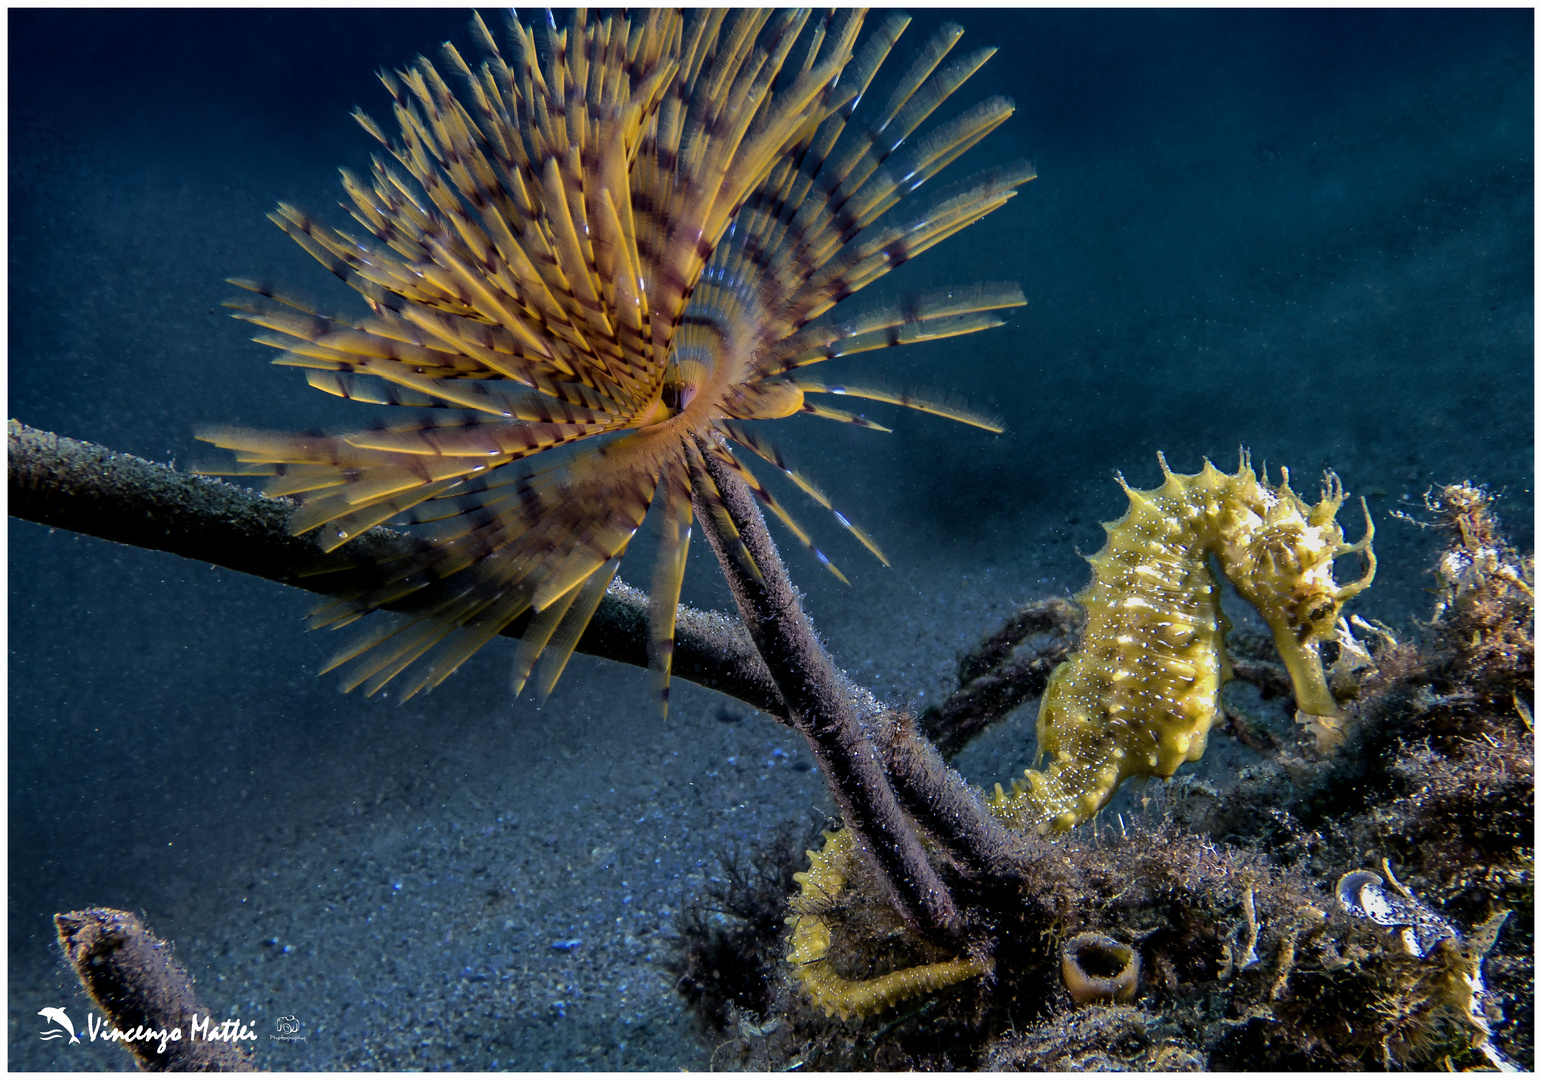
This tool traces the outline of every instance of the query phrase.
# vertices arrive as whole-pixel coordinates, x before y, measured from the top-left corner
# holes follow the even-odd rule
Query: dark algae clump
[[[780,942],[789,894],[793,891],[795,860],[807,843],[799,846],[793,826],[784,825],[769,844],[747,853],[734,846],[717,853],[723,877],[707,886],[681,915],[679,944],[667,965],[677,979],[675,990],[686,999],[708,1033],[721,1034],[738,1018],[767,1014],[772,1007],[783,950]]]

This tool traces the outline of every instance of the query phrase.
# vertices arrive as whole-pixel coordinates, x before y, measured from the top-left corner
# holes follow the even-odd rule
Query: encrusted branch
[[[917,732],[914,718],[906,712],[889,713],[884,728],[876,734],[893,789],[902,804],[928,834],[943,846],[966,876],[1014,874],[1012,857],[1022,840],[992,814],[978,791],[948,766],[936,747]]]
[[[863,725],[849,692],[802,610],[800,600],[747,487],[729,467],[703,445],[705,470],[721,496],[721,504],[760,575],[754,576],[735,553],[736,546],[707,500],[697,494],[696,507],[701,526],[721,565],[742,618],[787,703],[791,721],[807,739],[855,840],[869,855],[887,883],[900,914],[909,925],[928,937],[949,936],[958,929],[959,915],[951,896],[927,858],[918,836],[901,809],[879,753]]]
[[[715,476],[759,565],[775,568],[780,586],[749,601],[760,637],[727,615],[680,607],[672,674],[720,691],[782,719],[793,719],[815,745],[850,822],[886,822],[870,847],[899,882],[903,908],[918,926],[936,932],[955,925],[958,913],[924,854],[900,804],[963,863],[983,870],[996,863],[1003,847],[994,822],[908,721],[896,722],[866,691],[836,672],[809,626],[752,499],[732,476]],[[92,444],[33,429],[13,420],[8,431],[9,512],[11,516],[124,544],[164,551],[322,594],[357,592],[420,541],[390,529],[374,528],[331,556],[307,536],[295,537],[288,528],[293,504]],[[585,653],[638,666],[647,666],[647,594],[614,582],[577,648]],[[783,676],[775,681],[756,644],[766,649]],[[724,560],[738,600],[743,583],[733,580],[734,560]],[[525,626],[522,618],[503,632],[517,638]],[[415,598],[408,596],[392,610],[411,610]],[[701,518],[712,540],[710,512]]]
[[[9,515],[115,542],[171,553],[325,595],[352,592],[379,575],[378,566],[413,549],[414,538],[385,528],[373,528],[335,554],[325,555],[310,536],[292,536],[288,524],[294,506],[212,478],[187,475],[170,467],[11,421],[8,426]],[[673,674],[731,696],[778,717],[786,717],[786,706],[743,626],[729,616],[682,607],[677,617]],[[613,584],[577,647],[581,652],[646,668],[648,595],[618,581]],[[528,619],[521,618],[502,632],[517,639]],[[392,610],[410,610],[415,600],[410,595]]]
[[[926,710],[919,719],[920,728],[946,759],[951,759],[974,738],[1025,702],[1042,695],[1051,672],[1072,652],[1083,619],[1080,610],[1067,599],[1053,598],[1024,605],[996,632],[958,661],[958,689],[945,701]],[[1019,648],[1030,638],[1048,638],[1040,644]]]

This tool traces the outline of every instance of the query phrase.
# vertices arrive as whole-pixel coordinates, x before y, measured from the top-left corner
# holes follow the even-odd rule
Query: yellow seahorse
[[[1333,634],[1342,604],[1369,586],[1375,574],[1374,527],[1362,500],[1367,532],[1358,543],[1348,544],[1335,518],[1345,496],[1336,475],[1326,474],[1322,499],[1310,506],[1290,488],[1287,469],[1276,487],[1254,474],[1245,451],[1236,474],[1225,474],[1207,461],[1197,475],[1174,474],[1159,453],[1165,484],[1151,491],[1134,490],[1119,479],[1131,503],[1125,517],[1104,525],[1108,542],[1091,560],[1094,580],[1077,598],[1088,613],[1079,651],[1053,672],[1037,720],[1038,745],[1050,764],[988,798],[992,810],[1009,825],[1042,833],[1067,830],[1098,812],[1128,776],[1171,776],[1183,762],[1200,760],[1219,704],[1219,688],[1231,676],[1223,647],[1228,625],[1209,563],[1210,557],[1268,624],[1291,679],[1299,709],[1313,716],[1335,714],[1317,646]],[[814,1004],[843,1017],[871,1015],[905,998],[944,987],[989,970],[984,963],[964,959],[902,970],[862,982],[837,977],[827,958],[831,932],[820,914],[845,885],[849,846],[838,832],[812,860],[793,905],[791,962]],[[1333,581],[1333,559],[1351,553],[1363,553],[1367,566],[1361,579],[1341,587]]]
[[[1290,676],[1300,711],[1330,717],[1336,712],[1318,652],[1319,643],[1333,636],[1342,603],[1369,586],[1374,577],[1373,526],[1365,509],[1366,533],[1356,545],[1347,543],[1335,518],[1345,496],[1336,475],[1326,473],[1322,500],[1309,506],[1290,487],[1287,469],[1276,487],[1256,477],[1244,452],[1236,474],[1225,474],[1207,461],[1197,475],[1173,474],[1159,453],[1165,483],[1152,491],[1133,490],[1120,479],[1131,505],[1122,519],[1105,525],[1108,542],[1091,560],[1094,581],[1077,598],[1088,613],[1079,651],[1054,671],[1041,703],[1037,724],[1039,753],[1050,760],[1043,772],[1028,770],[1009,796],[998,787],[991,804],[1000,817],[1019,827],[1041,832],[1066,830],[1096,814],[1126,777],[1148,775],[1170,777],[1184,761],[1199,761],[1219,705],[1219,688],[1231,676],[1224,652],[1225,620],[1209,557],[1266,622]],[[1358,581],[1339,587],[1333,579],[1333,559],[1354,552],[1366,555],[1367,570]]]
[[[871,1015],[907,999],[993,971],[991,960],[967,957],[903,968],[875,978],[858,981],[837,974],[829,957],[832,941],[829,925],[823,915],[842,893],[851,869],[853,854],[849,829],[824,833],[825,844],[819,852],[809,850],[810,870],[793,875],[801,891],[790,903],[791,914],[786,921],[791,928],[788,958],[812,1003],[830,1015],[838,1014],[843,1020]]]

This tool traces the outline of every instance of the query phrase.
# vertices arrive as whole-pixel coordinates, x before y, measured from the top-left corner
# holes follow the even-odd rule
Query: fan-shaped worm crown
[[[1024,303],[1016,286],[988,285],[935,292],[838,320],[830,310],[895,267],[1002,206],[1034,172],[1027,164],[994,169],[915,210],[913,193],[1013,113],[1000,96],[923,127],[995,50],[954,51],[962,31],[951,24],[926,43],[883,94],[867,94],[909,19],[891,14],[859,43],[864,12],[702,11],[655,10],[632,17],[574,17],[570,27],[509,25],[508,60],[479,17],[472,25],[487,58],[476,71],[447,43],[443,60],[466,89],[457,94],[427,59],[383,79],[394,100],[397,137],[357,113],[384,150],[367,179],[343,172],[356,229],[333,229],[284,204],[273,220],[369,304],[365,318],[332,317],[267,285],[241,280],[257,297],[238,305],[268,343],[322,391],[368,403],[429,411],[340,436],[286,435],[224,427],[201,436],[236,455],[235,473],[268,476],[266,491],[299,499],[295,532],[317,531],[328,551],[382,522],[415,527],[428,542],[378,588],[317,611],[313,626],[338,626],[425,589],[416,617],[379,628],[340,652],[331,665],[354,662],[345,684],[372,693],[416,664],[404,696],[435,685],[517,618],[533,612],[514,663],[516,690],[533,674],[543,696],[557,679],[651,505],[657,504],[661,547],[651,586],[652,661],[666,703],[674,624],[695,498],[726,522],[701,455],[720,458],[811,548],[807,535],[748,470],[731,444],[772,462],[819,502],[830,505],[748,422],[802,413],[875,428],[879,425],[816,401],[826,393],[894,402],[998,431],[991,420],[901,394],[819,382],[803,370],[829,358],[996,327],[1000,310]],[[836,515],[876,555],[873,541]]]

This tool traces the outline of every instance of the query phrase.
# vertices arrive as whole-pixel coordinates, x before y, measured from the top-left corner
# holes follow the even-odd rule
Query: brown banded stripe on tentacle
[[[547,660],[537,683],[542,694],[549,691],[604,591],[597,577],[609,584],[618,561],[653,501],[662,452],[659,436],[634,435],[604,444],[580,447],[575,460],[508,480],[489,479],[487,491],[464,496],[464,508],[435,524],[436,547],[417,572],[438,574],[461,593],[454,606],[436,613],[436,618],[460,622],[465,629],[422,674],[408,693],[435,685],[527,608],[538,612],[522,639],[514,676],[517,692],[551,640],[559,643],[559,651]],[[378,598],[366,597],[362,605],[370,608]]]
[[[861,415],[804,400],[799,410],[803,413],[821,418],[849,424],[870,430],[887,433],[893,430]]]
[[[935,131],[915,147],[897,167],[899,175],[881,168],[906,137],[994,52],[993,48],[973,54],[965,63],[951,65],[921,87],[905,84],[895,94],[906,93],[903,104],[864,139],[854,142],[845,158],[828,163],[822,186],[827,198],[811,200],[799,213],[802,224],[795,222],[793,232],[799,238],[791,250],[794,258],[809,265],[821,265],[831,257],[838,246],[845,243],[898,201],[900,186],[911,190],[1010,116],[1013,107],[1003,99],[995,99]],[[936,48],[950,47],[948,29],[933,39]],[[809,227],[816,220],[822,228]]]
[[[816,546],[810,536],[761,482],[724,444],[708,442],[706,450],[723,463],[746,484],[756,499],[776,516],[783,524],[815,558],[818,562],[844,583],[849,585],[849,581],[833,562]]]
[[[719,427],[731,440],[747,448],[774,466],[791,480],[801,490],[834,515],[838,522],[850,532],[885,566],[890,565],[888,560],[869,535],[833,506],[827,497],[808,479],[788,465],[780,451],[756,432],[740,424],[729,421],[721,421]]]
[[[894,346],[947,338],[1000,326],[1003,320],[993,312],[1027,303],[1019,287],[1012,284],[981,284],[973,286],[925,292],[836,324],[812,325],[779,341],[762,356],[760,367],[768,376],[828,360]]]
[[[762,572],[745,543],[732,517],[721,492],[711,474],[705,467],[698,442],[693,439],[687,449],[690,468],[693,497],[700,500],[712,517],[716,535],[721,538],[735,560],[756,583],[763,579]]]
[[[849,197],[871,195],[870,187],[889,183],[886,173],[866,172],[860,181],[850,173],[871,151],[877,133],[872,130],[853,140],[838,140],[851,113],[844,112],[827,120],[820,134],[837,146],[835,156],[810,149],[806,157],[817,158],[797,175],[784,162],[782,175],[772,174],[740,219],[730,243],[722,245],[715,260],[718,278],[734,282],[753,281],[767,314],[758,343],[765,374],[774,371],[766,362],[784,357],[777,344],[844,297],[943,237],[1002,204],[1013,186],[1032,178],[1031,166],[1000,171],[903,227],[889,227],[865,233],[887,207],[874,204],[839,217]],[[942,84],[926,83],[922,97],[911,98],[955,38],[948,30],[930,44],[896,91],[878,129],[903,111],[919,124],[978,64]],[[986,132],[951,125],[929,135],[928,154],[956,156]],[[890,22],[874,40],[883,47],[873,54],[880,61],[903,23]],[[995,124],[1010,116],[1011,106],[1002,101]],[[801,196],[801,203],[789,219],[783,208]],[[907,189],[913,191],[926,176],[919,176]],[[806,187],[799,179],[812,168]],[[1020,298],[998,306],[1020,305]]]
[[[1004,429],[998,420],[967,408],[927,399],[907,392],[865,388],[801,379],[791,383],[804,393],[821,393],[858,398],[897,405],[958,422],[994,433],[1001,433]]]
[[[736,255],[741,261],[734,276],[737,281],[764,279],[773,282],[782,271],[770,257],[778,237],[784,235],[792,217],[802,205],[853,112],[886,57],[909,22],[908,16],[891,15],[875,30],[842,74],[843,94],[832,113],[792,147],[747,204],[741,221],[743,240],[736,240]],[[842,40],[854,34],[862,19],[853,11],[832,32],[832,37]],[[817,43],[810,50],[805,71],[813,64]]]
[[[991,170],[961,193],[945,199],[901,225],[875,224],[860,233],[808,277],[788,311],[793,328],[800,327],[886,273],[1004,205],[1016,194],[1015,188],[1037,175],[1027,164]]]
[[[838,222],[835,213],[795,218],[787,212],[789,193],[799,190],[800,179],[811,185],[853,111],[849,108],[827,120],[803,152],[818,159],[801,172],[786,160],[748,204],[710,264],[688,313],[698,315],[755,303],[765,307],[752,365],[762,378],[732,387],[725,407],[730,417],[773,418],[796,410],[882,431],[888,429],[864,417],[804,400],[803,381],[767,379],[794,366],[871,349],[969,333],[1002,324],[991,312],[1025,303],[1016,286],[981,286],[926,294],[835,327],[796,328],[807,317],[795,308],[806,277],[788,279],[787,249],[794,235],[822,237],[837,250],[856,233],[839,236],[837,224],[859,231],[888,207],[873,203]],[[910,100],[951,46],[951,40],[933,41],[893,94],[878,128],[909,108],[907,134],[979,65],[973,60],[940,84],[927,83],[928,95],[918,103]],[[982,135],[1011,112],[1009,104],[998,102],[988,126],[960,122],[928,135],[925,161],[918,161],[911,190]],[[869,391],[865,395],[999,431],[994,421],[914,395]],[[998,181],[974,189],[988,203],[979,207],[959,197],[945,202],[943,228],[959,228],[957,217],[965,206],[988,213],[1008,185]],[[873,170],[852,181],[850,171],[868,150],[847,148],[832,166],[841,179],[826,179],[826,201],[849,179],[857,192]],[[869,45],[872,66],[861,81],[862,92],[904,23],[891,21]],[[925,234],[932,224],[923,219],[918,247],[936,240]],[[806,382],[811,392],[826,391],[825,383]],[[875,136],[870,130],[858,144],[869,148]]]
[[[865,134],[830,146],[818,162],[818,170],[796,204],[797,208],[786,229],[782,230],[783,245],[798,270],[816,266],[823,261],[814,252],[836,241],[842,229],[831,228],[834,215],[855,188],[851,171],[858,163],[876,160],[875,148],[882,136],[883,129],[962,34],[957,26],[950,24],[933,37],[916,58],[891,95],[890,105],[882,120],[876,120]],[[842,129],[850,115],[842,119]]]

